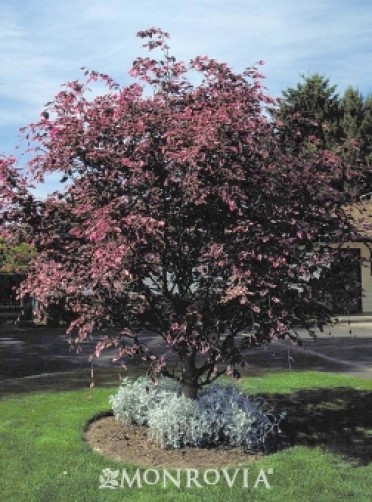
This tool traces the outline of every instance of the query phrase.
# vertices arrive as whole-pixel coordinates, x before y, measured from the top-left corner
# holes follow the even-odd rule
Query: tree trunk
[[[182,366],[182,372],[181,387],[182,395],[187,398],[195,400],[198,396],[198,374],[197,369],[195,365],[195,358],[196,354],[194,352],[190,355],[185,355],[181,358]]]
[[[182,382],[182,395],[187,398],[195,400],[198,396],[198,383],[196,379],[196,381],[192,381],[183,379]]]

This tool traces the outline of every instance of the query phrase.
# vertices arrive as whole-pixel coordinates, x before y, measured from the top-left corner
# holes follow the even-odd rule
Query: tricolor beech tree
[[[135,83],[121,87],[107,76],[86,69],[84,81],[70,82],[43,111],[39,120],[25,130],[35,154],[29,164],[33,179],[40,182],[46,173],[61,172],[62,189],[40,202],[30,195],[27,182],[12,159],[2,159],[1,168],[4,231],[22,229],[38,251],[21,294],[31,293],[44,306],[63,301],[75,317],[68,331],[83,340],[94,329],[115,328],[117,335],[101,339],[95,355],[112,343],[118,346],[119,356],[138,355],[149,361],[154,376],[162,372],[180,379],[184,395],[195,399],[198,389],[224,373],[239,378],[239,365],[244,364],[241,348],[287,336],[296,341],[296,327],[309,327],[310,316],[324,322],[325,310],[317,301],[316,281],[333,257],[328,243],[349,240],[351,229],[342,208],[353,196],[339,191],[337,182],[343,174],[353,175],[340,158],[326,150],[305,148],[297,155],[280,146],[280,124],[270,119],[264,108],[275,103],[263,90],[257,65],[239,74],[225,64],[206,57],[197,57],[186,64],[169,55],[166,33],[156,28],[139,33],[149,51],[160,50],[160,58],[137,58],[130,71]],[[163,338],[169,350],[160,355],[152,353],[137,337],[139,330],[148,328]],[[89,85],[96,81],[107,86],[107,92],[89,99]],[[168,353],[178,354],[180,372],[167,366]]]

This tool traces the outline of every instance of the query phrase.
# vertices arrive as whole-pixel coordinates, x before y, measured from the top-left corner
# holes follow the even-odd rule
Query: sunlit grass
[[[372,390],[372,379],[365,379],[349,376],[342,374],[313,371],[296,372],[292,371],[282,371],[280,372],[274,372],[262,377],[249,377],[242,380],[241,385],[247,392],[262,393],[288,393],[293,391],[312,388],[351,387],[358,390]]]

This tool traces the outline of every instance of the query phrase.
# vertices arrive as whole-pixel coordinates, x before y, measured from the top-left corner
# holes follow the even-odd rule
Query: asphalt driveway
[[[70,352],[63,328],[29,327],[19,327],[9,324],[5,324],[0,327],[0,393],[6,393],[16,390],[23,391],[49,388],[72,388],[90,385],[91,377],[91,366],[89,356],[93,349],[96,341],[86,342],[81,353]],[[303,332],[303,346],[292,345],[288,342],[273,343],[269,345],[247,350],[245,354],[247,363],[245,374],[255,375],[270,370],[310,370],[342,372],[372,378],[372,323],[357,323],[349,325],[345,323],[325,329],[316,342]],[[111,381],[117,383],[119,376],[125,374],[118,365],[111,363],[116,351],[110,350],[103,354],[101,358],[94,363],[94,379],[97,383]],[[154,351],[162,351],[161,340],[148,334],[142,336]],[[146,365],[139,362],[128,366],[131,374],[143,374],[146,370]]]

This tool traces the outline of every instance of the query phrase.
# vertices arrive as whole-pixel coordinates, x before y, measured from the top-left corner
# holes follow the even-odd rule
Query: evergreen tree
[[[338,94],[336,92],[336,85],[330,85],[329,80],[322,75],[317,73],[307,76],[302,75],[303,81],[299,82],[295,88],[289,88],[283,92],[283,96],[276,116],[292,129],[297,130],[297,143],[303,143],[310,138],[322,148],[330,148],[334,146],[339,136],[340,130],[340,102]],[[288,139],[287,133],[285,138]]]
[[[370,95],[364,100],[363,107],[363,115],[361,124],[360,128],[361,146],[362,152],[368,166],[371,166],[372,162],[372,95]]]
[[[343,135],[346,140],[360,140],[361,126],[363,119],[363,98],[359,91],[349,86],[344,93],[341,104],[342,110],[341,126]]]
[[[361,195],[372,190],[372,178],[369,173],[372,160],[372,96],[364,98],[358,90],[350,86],[345,91],[341,99],[336,92],[336,85],[329,84],[329,79],[317,73],[306,77],[302,76],[302,81],[296,87],[285,89],[278,110],[273,114],[282,121],[282,126],[279,130],[283,150],[297,153],[308,150],[328,149],[341,155],[348,165],[352,164],[359,172],[359,176],[351,178],[346,169],[342,171],[342,175],[337,183],[342,190],[352,190]]]

